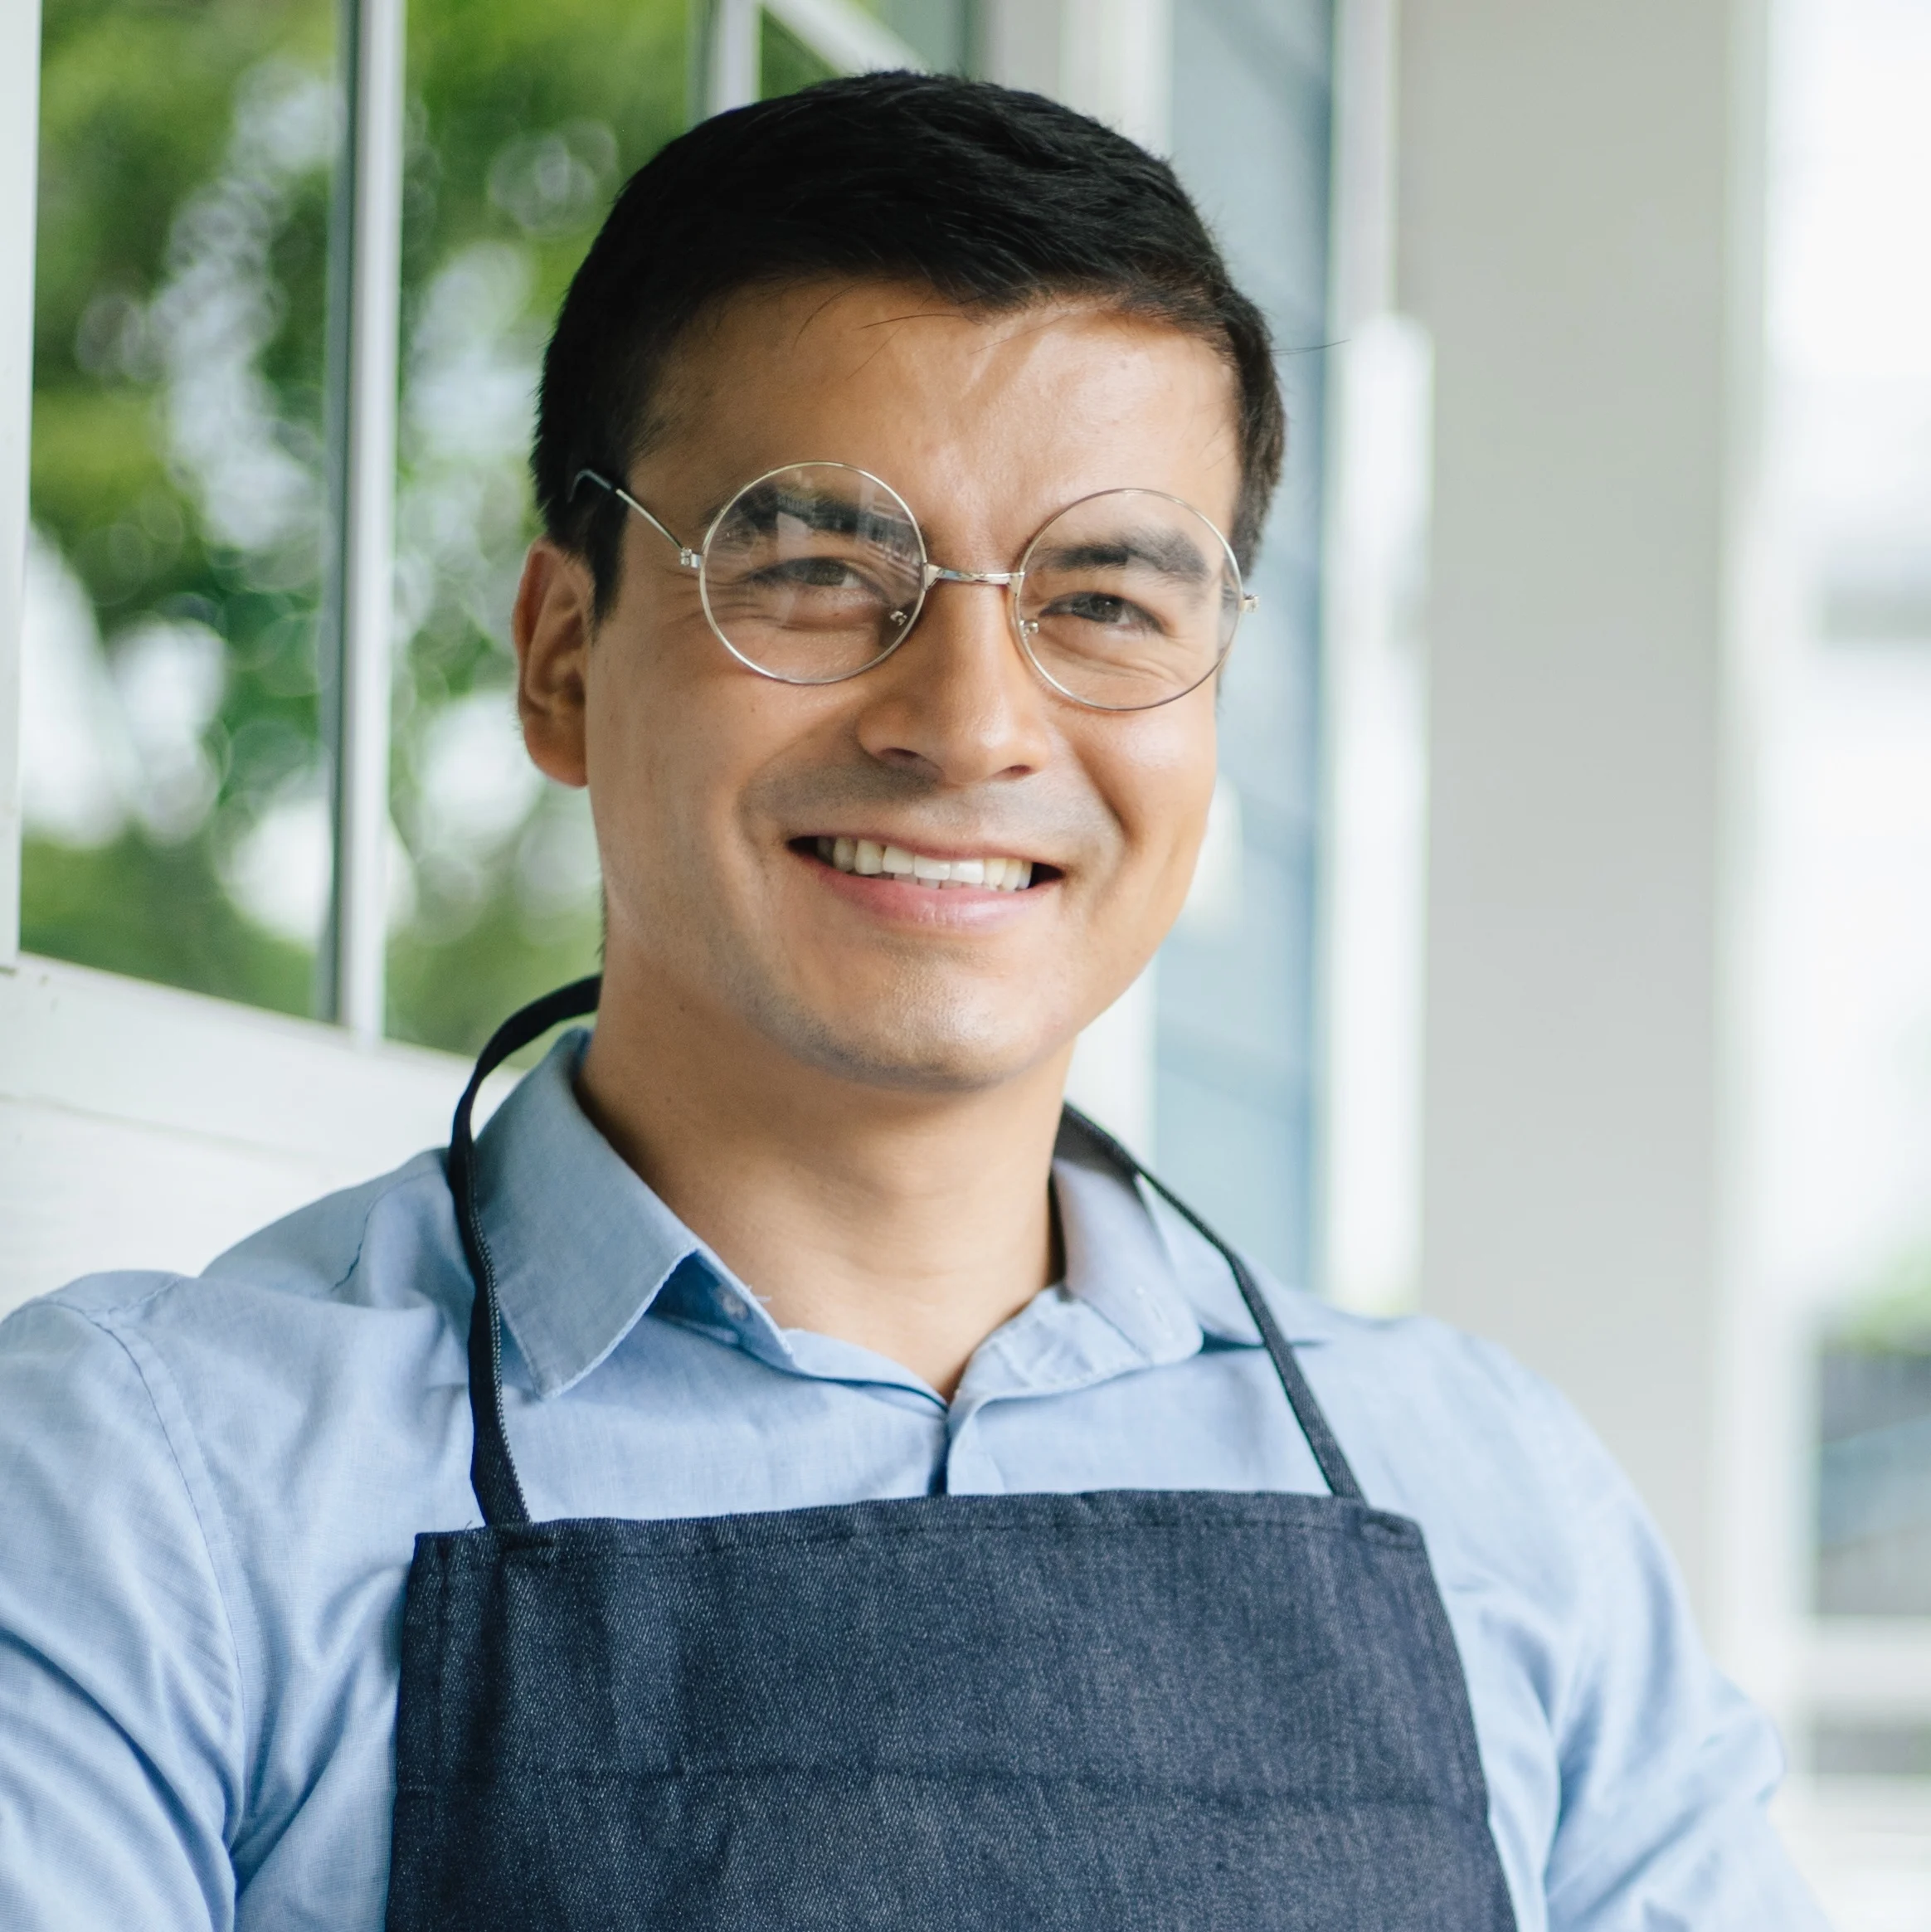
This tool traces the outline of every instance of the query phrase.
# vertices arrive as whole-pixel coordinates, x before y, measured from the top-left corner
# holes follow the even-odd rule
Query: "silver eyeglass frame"
[[[776,465],[741,485],[715,513],[695,549],[683,543],[624,486],[592,469],[581,469],[573,477],[569,494],[572,501],[586,480],[603,489],[643,520],[675,548],[679,566],[697,574],[705,617],[714,635],[739,664],[768,680],[799,687],[818,687],[848,681],[876,668],[897,652],[916,628],[931,588],[940,582],[989,586],[1006,590],[1010,627],[1027,665],[1051,690],[1083,708],[1109,713],[1131,713],[1160,708],[1187,695],[1215,676],[1226,662],[1242,620],[1258,610],[1258,596],[1248,591],[1226,534],[1197,507],[1166,491],[1135,489],[1133,493],[1159,498],[1188,511],[1206,526],[1219,543],[1239,595],[1233,625],[1213,664],[1188,686],[1141,705],[1107,705],[1082,696],[1059,683],[1034,655],[1028,633],[1038,628],[1020,616],[1019,598],[1033,551],[1048,528],[1078,505],[1122,490],[1095,491],[1074,500],[1053,513],[1029,538],[1016,568],[1001,572],[962,570],[936,563],[928,555],[923,528],[906,500],[886,480],[858,466],[834,460],[806,460]],[[879,655],[856,669],[824,678],[790,677],[757,664],[745,655],[723,631],[711,606],[705,562],[716,534],[736,503],[761,484],[787,471],[807,467],[843,470],[876,486],[898,504],[918,540],[921,580],[918,597],[897,637]]]

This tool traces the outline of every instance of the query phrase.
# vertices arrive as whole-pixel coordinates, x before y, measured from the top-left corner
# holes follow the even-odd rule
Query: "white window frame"
[[[927,62],[908,43],[850,0],[714,0],[710,11],[706,65],[706,111],[716,114],[756,100],[760,94],[760,31],[762,17],[768,13],[836,73],[856,73],[901,69],[923,70]]]

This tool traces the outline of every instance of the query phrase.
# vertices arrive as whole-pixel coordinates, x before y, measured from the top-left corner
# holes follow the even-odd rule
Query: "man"
[[[197,1278],[87,1280],[17,1313],[0,1334],[0,1921],[10,1927],[841,1926],[1794,1927],[1818,1923],[1764,1819],[1776,1743],[1702,1655],[1667,1558],[1628,1488],[1561,1401],[1492,1351],[1425,1322],[1364,1323],[1255,1276],[1060,1102],[1073,1040],[1151,956],[1186,892],[1214,781],[1215,694],[1283,438],[1266,334],[1167,169],[1106,129],[1039,99],[902,75],[839,83],[705,123],[628,186],[569,294],[546,364],[534,464],[543,523],[514,607],[522,725],[538,765],[591,794],[604,866],[606,971],[506,1028],[484,1062],[592,1006],[471,1143],[465,1102],[450,1147],[254,1236]]]

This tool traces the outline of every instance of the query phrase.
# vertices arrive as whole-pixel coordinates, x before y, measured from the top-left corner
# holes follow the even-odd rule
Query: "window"
[[[1179,0],[1175,10],[1172,147],[1177,167],[1219,236],[1237,279],[1265,308],[1275,335],[1289,423],[1287,460],[1253,582],[1262,601],[1230,660],[1221,707],[1221,781],[1195,888],[1157,967],[1155,1098],[1159,1160],[1165,1177],[1223,1231],[1290,1281],[1311,1279],[1313,952],[1318,779],[1317,720],[1324,358],[1327,301],[1331,8],[1316,0]]]
[[[1174,153],[1278,333],[1293,427],[1288,471],[1257,578],[1264,607],[1237,651],[1223,707],[1225,771],[1207,864],[1184,921],[1107,1046],[1125,1128],[1254,1252],[1291,1277],[1307,1268],[1317,581],[1328,177],[1329,7],[1218,0],[565,0],[542,10],[422,0],[44,0],[24,728],[23,948],[344,1026],[354,1035],[467,1050],[516,1002],[595,963],[597,873],[584,800],[543,782],[522,754],[511,703],[507,607],[533,522],[525,465],[535,372],[550,317],[615,184],[695,114],[866,66],[923,64],[1054,91]]]

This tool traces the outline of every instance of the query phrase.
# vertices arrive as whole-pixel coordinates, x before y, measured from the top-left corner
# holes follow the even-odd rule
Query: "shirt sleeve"
[[[1550,1932],[1827,1932],[1826,1921],[1783,1850],[1766,1809],[1784,1769],[1782,1749],[1770,1721],[1715,1668],[1699,1637],[1681,1578],[1660,1534],[1626,1477],[1574,1412],[1554,1392],[1536,1385],[1552,1466],[1573,1505],[1570,1524],[1582,1594],[1576,1660],[1552,1711],[1560,1764],[1561,1806],[1544,1878]]]
[[[225,1831],[241,1810],[241,1711],[236,1646],[191,1488],[137,1361],[107,1326],[61,1301],[31,1303],[0,1326],[0,1925],[14,1932],[71,1932],[83,1926],[154,1932],[226,1932],[235,1918],[235,1881]]]

